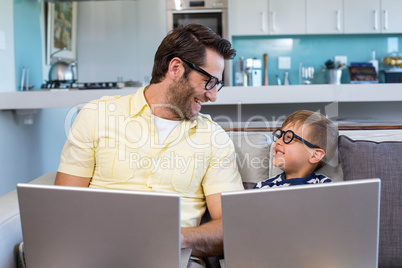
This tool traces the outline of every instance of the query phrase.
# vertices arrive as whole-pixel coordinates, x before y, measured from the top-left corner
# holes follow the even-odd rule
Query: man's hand
[[[89,186],[91,179],[91,178],[82,177],[70,175],[65,173],[57,172],[56,178],[55,181],[55,185],[74,186],[85,187],[89,187]]]
[[[181,248],[192,248],[192,255],[199,257],[203,257],[214,256],[223,254],[223,234],[222,225],[221,202],[221,198],[220,193],[216,193],[218,194],[213,194],[206,197],[207,207],[211,216],[212,220],[208,222],[197,227],[181,228]]]

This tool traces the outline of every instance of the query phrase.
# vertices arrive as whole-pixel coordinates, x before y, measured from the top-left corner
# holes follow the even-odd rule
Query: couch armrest
[[[17,268],[16,262],[17,246],[22,240],[22,234],[19,210],[17,191],[14,190],[0,197],[0,268]],[[50,185],[54,183],[56,172],[52,172],[43,175],[40,177],[30,182],[30,183],[35,184],[45,184]]]
[[[0,238],[0,267],[5,268],[16,268],[16,256],[17,252],[15,246],[22,241],[22,236],[20,218],[18,205],[17,194],[16,190],[15,190],[0,197]]]
[[[47,173],[28,183],[33,184],[50,185],[54,185],[55,180],[57,172],[49,172],[51,173]]]

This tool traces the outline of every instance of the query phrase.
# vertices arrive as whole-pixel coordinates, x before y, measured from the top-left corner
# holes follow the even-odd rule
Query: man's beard
[[[172,106],[170,108],[175,115],[181,120],[185,119],[188,120],[194,120],[198,116],[198,112],[194,112],[192,109],[192,103],[194,99],[194,89],[190,86],[188,78],[181,77],[179,81],[170,86],[169,90],[169,94],[167,97],[167,103]]]

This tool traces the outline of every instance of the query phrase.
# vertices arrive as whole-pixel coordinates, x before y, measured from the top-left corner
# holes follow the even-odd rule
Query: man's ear
[[[324,150],[319,148],[315,148],[309,158],[309,162],[312,164],[314,164],[318,163],[323,159],[325,155],[325,151]]]
[[[170,61],[167,74],[170,79],[175,80],[181,78],[181,77],[184,73],[185,69],[184,70],[183,62],[180,58],[176,57]]]

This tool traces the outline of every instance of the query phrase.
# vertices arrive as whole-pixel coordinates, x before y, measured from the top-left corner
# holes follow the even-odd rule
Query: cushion
[[[386,141],[402,141],[402,129],[377,129],[375,130],[340,130],[339,133],[341,135],[345,135],[355,140],[366,140],[379,142]]]
[[[269,177],[270,147],[272,143],[271,134],[267,132],[227,132],[233,141],[235,148],[237,160],[237,164],[244,184],[253,184],[253,185],[258,182]]]
[[[392,141],[378,142],[359,140],[353,140],[345,136],[341,135],[339,139],[339,156],[344,176],[344,180],[353,180],[371,178],[381,178],[380,225],[379,248],[379,267],[401,267],[402,261],[402,230],[401,226],[402,220],[402,159],[401,155],[402,149],[402,142]]]

